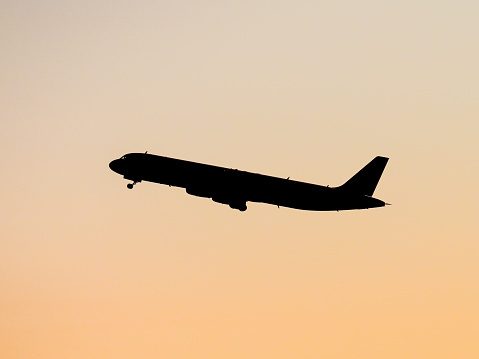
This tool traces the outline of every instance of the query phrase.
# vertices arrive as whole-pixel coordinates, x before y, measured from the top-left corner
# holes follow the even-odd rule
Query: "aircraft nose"
[[[117,173],[120,173],[120,164],[118,159],[114,160],[109,163],[109,168],[113,171]]]

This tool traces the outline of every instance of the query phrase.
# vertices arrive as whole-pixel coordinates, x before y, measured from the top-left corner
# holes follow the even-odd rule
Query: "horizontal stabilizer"
[[[375,190],[381,176],[388,161],[388,158],[379,156],[377,156],[357,173],[339,188],[342,189],[360,194],[370,196],[372,196]]]

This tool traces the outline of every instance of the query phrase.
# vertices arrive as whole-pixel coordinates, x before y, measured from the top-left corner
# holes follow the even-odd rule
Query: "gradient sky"
[[[479,183],[479,2],[462,0],[426,1],[187,1],[15,1],[0,1],[0,151],[2,155],[0,200],[0,357],[7,359],[152,358],[230,359],[345,358],[479,358],[479,226],[478,221]],[[206,199],[188,196],[184,190],[148,183],[126,190],[126,181],[108,169],[108,162],[128,152],[146,152],[334,186],[342,183],[378,154],[391,158],[374,195],[394,205],[372,210],[333,213],[309,212],[252,203],[244,214]]]

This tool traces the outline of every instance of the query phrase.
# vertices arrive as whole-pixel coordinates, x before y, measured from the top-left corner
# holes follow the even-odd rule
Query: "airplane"
[[[150,154],[146,153],[130,153],[110,162],[109,166],[111,170],[121,175],[126,179],[134,182],[127,184],[127,188],[132,189],[134,185],[142,181],[152,182],[177,187],[185,188],[187,193],[194,196],[210,198],[215,202],[228,205],[233,209],[244,211],[248,208],[246,202],[256,202],[302,210],[319,211],[335,211],[365,209],[383,207],[388,204],[378,199],[372,197],[384,169],[388,161],[387,157],[377,156],[358,172],[341,186],[335,187],[324,186],[275,177],[233,169]]]

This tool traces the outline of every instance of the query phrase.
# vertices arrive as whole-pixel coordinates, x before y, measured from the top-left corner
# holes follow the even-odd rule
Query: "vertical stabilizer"
[[[353,192],[364,195],[372,196],[375,190],[381,176],[388,161],[388,158],[379,156],[377,156],[344,184],[338,188]]]

